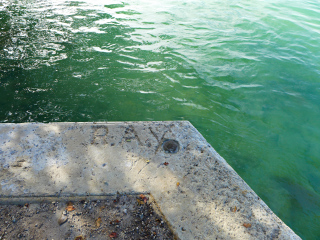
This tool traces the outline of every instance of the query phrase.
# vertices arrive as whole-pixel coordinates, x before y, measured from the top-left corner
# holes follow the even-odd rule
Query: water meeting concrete
[[[35,201],[51,197],[62,198],[88,196],[100,198],[107,195],[121,193],[151,193],[175,234],[181,239],[301,239],[288,226],[284,224],[203,137],[189,121],[174,121],[172,122],[102,122],[80,123],[28,123],[14,124],[8,123],[0,124],[0,203],[17,202],[32,198]]]

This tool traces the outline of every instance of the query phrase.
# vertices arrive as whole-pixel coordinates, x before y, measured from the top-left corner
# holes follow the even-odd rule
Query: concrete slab
[[[87,196],[101,196],[119,193],[150,193],[155,200],[176,234],[181,239],[300,239],[289,227],[284,224],[210,145],[188,121],[179,122],[140,122],[52,123],[46,124],[40,123],[0,124],[0,202],[19,202],[26,198],[62,197]]]

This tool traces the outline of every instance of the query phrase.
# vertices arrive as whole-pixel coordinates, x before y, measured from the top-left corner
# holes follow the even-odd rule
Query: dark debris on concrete
[[[46,239],[51,240],[70,239],[74,240],[91,239],[168,239],[177,239],[174,235],[155,203],[152,196],[141,194],[133,195],[119,194],[115,196],[108,196],[95,200],[84,199],[75,201],[59,201],[58,197],[56,201],[37,203],[28,203],[17,205],[0,205],[0,239]]]

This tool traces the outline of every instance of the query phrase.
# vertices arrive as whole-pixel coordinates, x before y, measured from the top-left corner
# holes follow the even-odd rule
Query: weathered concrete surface
[[[187,121],[180,122],[135,122],[91,123],[50,123],[0,124],[0,201],[17,201],[23,197],[98,195],[113,194],[117,192],[147,192],[151,193],[177,235],[182,239],[300,239],[291,229],[284,224],[206,141],[196,129]],[[178,153],[166,153],[163,148],[163,142],[167,139],[174,139],[180,144]]]

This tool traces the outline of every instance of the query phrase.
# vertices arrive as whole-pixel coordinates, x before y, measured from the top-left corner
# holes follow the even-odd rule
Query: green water
[[[320,24],[320,3],[316,0],[275,0],[267,1],[255,0],[227,1],[208,0],[200,1],[192,0],[177,1],[167,0],[93,1],[35,0],[13,1],[1,0],[0,8],[0,122],[98,121],[155,120],[189,120],[284,222],[304,239],[320,239]]]

